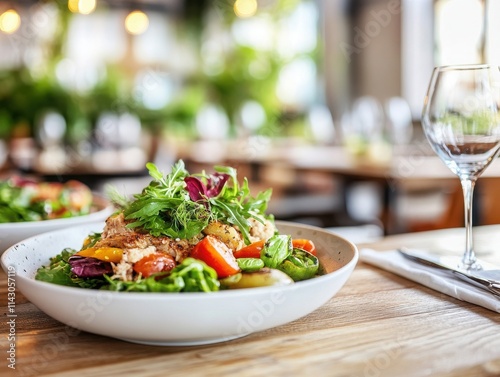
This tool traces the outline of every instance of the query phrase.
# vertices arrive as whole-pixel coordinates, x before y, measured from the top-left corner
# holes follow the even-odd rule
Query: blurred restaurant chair
[[[422,183],[420,187],[406,187],[400,189],[400,194],[396,200],[396,205],[394,209],[393,220],[397,233],[426,231],[439,229],[461,227],[464,225],[464,213],[462,189],[459,182],[449,181],[448,182],[436,183],[433,187]]]

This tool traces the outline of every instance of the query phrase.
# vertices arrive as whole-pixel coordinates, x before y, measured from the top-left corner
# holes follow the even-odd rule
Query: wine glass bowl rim
[[[481,64],[458,64],[452,65],[436,66],[434,69],[441,72],[456,70],[478,70],[495,68],[500,69],[500,66],[492,64],[483,63]]]

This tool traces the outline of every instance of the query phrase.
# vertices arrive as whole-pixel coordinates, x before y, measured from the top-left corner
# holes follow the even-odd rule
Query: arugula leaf
[[[156,237],[163,236],[174,238],[190,239],[198,234],[208,225],[210,218],[210,212],[202,204],[191,201],[185,187],[184,178],[189,176],[183,161],[179,160],[173,167],[171,173],[165,176],[160,172],[154,164],[150,163],[146,165],[150,174],[154,179],[141,193],[134,196],[135,200],[123,208],[125,219],[134,221],[128,224],[129,229],[139,227]]]
[[[238,227],[244,238],[246,245],[251,243],[250,239],[249,224],[244,214],[241,210],[241,206],[237,203],[225,202],[221,200],[211,199],[210,202],[216,218],[224,220],[229,223],[238,226]]]
[[[230,176],[232,185],[224,187],[219,196],[210,199],[215,218],[237,226],[242,234],[246,245],[251,244],[250,237],[250,229],[248,219],[252,217],[263,224],[266,217],[265,212],[272,193],[271,189],[259,193],[255,198],[251,196],[247,178],[244,178],[242,186],[238,182],[235,169],[230,167],[217,167],[217,170]]]
[[[209,224],[210,213],[203,205],[189,200],[173,198],[171,199],[166,198],[162,199],[156,198],[144,197],[137,200],[128,207],[124,212],[126,220],[132,219],[136,220],[126,226],[130,228],[140,227],[146,230],[151,234],[156,237],[164,235],[173,238],[189,239],[200,233]]]
[[[163,179],[163,174],[159,171],[155,164],[149,162],[146,164],[146,168],[148,169],[150,175],[155,179],[165,184],[164,177]]]

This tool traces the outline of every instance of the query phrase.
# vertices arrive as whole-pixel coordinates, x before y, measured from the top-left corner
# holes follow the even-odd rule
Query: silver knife
[[[480,288],[485,289],[500,298],[500,267],[489,264],[485,264],[488,269],[480,270],[470,270],[460,269],[457,264],[450,262],[450,258],[436,256],[423,252],[406,248],[401,248],[397,250],[406,258],[415,262],[436,268],[439,268],[450,272],[457,277]]]

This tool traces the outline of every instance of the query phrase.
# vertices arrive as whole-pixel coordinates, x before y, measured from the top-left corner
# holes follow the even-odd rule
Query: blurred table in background
[[[75,144],[68,144],[63,142],[46,145],[41,144],[31,137],[20,137],[11,139],[6,145],[6,158],[0,166],[0,172],[2,176],[14,175],[30,175],[46,181],[66,181],[72,179],[78,180],[86,184],[94,190],[98,190],[109,180],[148,177],[148,172],[145,166],[148,161],[152,161],[156,159],[160,142],[159,138],[148,132],[142,131],[133,135],[136,139],[134,144],[116,145],[101,145],[95,140],[91,139]]]
[[[193,143],[178,151],[178,157],[199,168],[209,169],[215,164],[229,165],[238,168],[240,175],[273,188],[278,196],[288,187],[304,184],[306,188],[315,184],[307,181],[304,177],[310,176],[312,181],[323,180],[324,186],[328,186],[325,179],[336,180],[337,184],[333,193],[336,197],[334,201],[339,207],[332,216],[348,217],[347,196],[350,189],[354,184],[361,182],[370,182],[381,186],[380,197],[382,208],[378,219],[382,225],[386,234],[463,226],[463,200],[459,180],[439,158],[423,144],[410,145],[382,153],[380,160],[375,160],[354,156],[341,146],[329,146],[292,144],[285,141],[272,144],[257,140],[252,140],[225,142],[210,142],[204,141]],[[476,224],[491,224],[500,222],[500,211],[494,210],[494,194],[500,183],[500,162],[497,158],[486,170],[477,185]],[[434,194],[433,204],[424,203],[423,196]],[[407,203],[408,195],[418,199],[412,205]],[[425,218],[425,212],[436,213],[435,218]],[[314,200],[310,199],[311,206],[314,207]],[[439,212],[435,207],[440,206]]]

